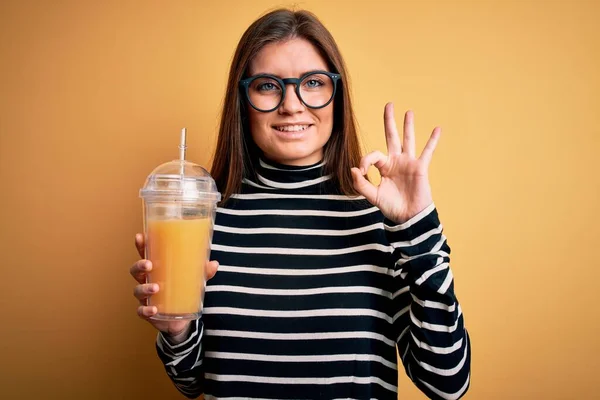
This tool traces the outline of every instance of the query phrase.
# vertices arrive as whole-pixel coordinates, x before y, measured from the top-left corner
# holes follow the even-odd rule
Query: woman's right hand
[[[137,313],[139,317],[147,321],[158,330],[172,337],[178,336],[185,332],[190,324],[190,320],[174,321],[162,321],[149,318],[153,316],[158,312],[156,306],[148,306],[148,298],[159,291],[158,283],[147,283],[147,274],[153,269],[150,260],[142,259],[133,264],[130,269],[130,273],[138,283],[134,290],[134,296],[139,300],[140,304],[137,309]],[[136,234],[135,239],[135,243],[140,257],[144,258],[144,250],[145,246],[144,239],[142,234]],[[207,264],[207,279],[211,279],[216,273],[219,265],[217,261],[209,261]]]

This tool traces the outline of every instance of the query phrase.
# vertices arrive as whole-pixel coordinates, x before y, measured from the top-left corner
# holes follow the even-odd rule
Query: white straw
[[[186,128],[181,129],[181,135],[179,148],[180,152],[179,156],[181,163],[180,169],[180,173],[183,177],[184,171],[184,165],[183,161],[185,161],[185,155],[187,146],[186,143]]]
[[[179,148],[180,150],[180,160],[183,161],[185,160],[185,154],[187,146],[186,143],[186,128],[183,128],[181,131],[181,136]]]

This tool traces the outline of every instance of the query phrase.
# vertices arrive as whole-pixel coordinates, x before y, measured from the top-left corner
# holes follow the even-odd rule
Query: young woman
[[[212,173],[224,198],[217,213],[209,268],[210,272],[202,318],[191,322],[168,322],[149,319],[158,311],[145,300],[160,289],[156,284],[145,284],[145,274],[153,268],[148,260],[139,260],[130,270],[139,283],[133,294],[141,301],[137,313],[158,329],[157,352],[175,386],[187,397],[277,399],[397,399],[397,351],[408,376],[429,398],[458,399],[469,389],[470,346],[460,306],[455,296],[448,247],[432,198],[427,170],[441,131],[436,127],[420,156],[416,151],[412,112],[405,114],[402,141],[396,128],[393,105],[387,104],[384,113],[387,155],[377,151],[361,158],[345,65],[333,37],[314,15],[305,11],[276,10],[253,22],[240,40],[231,67]],[[383,177],[378,187],[364,177],[373,164]],[[136,235],[136,243],[143,256],[143,237]]]

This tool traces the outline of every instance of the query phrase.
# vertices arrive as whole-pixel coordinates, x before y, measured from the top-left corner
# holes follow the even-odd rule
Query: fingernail
[[[151,263],[149,262],[145,262],[147,263],[144,263],[143,267],[145,270],[149,270],[151,266]]]
[[[153,293],[158,291],[158,286],[157,284],[153,284],[150,288],[150,291],[153,292]]]

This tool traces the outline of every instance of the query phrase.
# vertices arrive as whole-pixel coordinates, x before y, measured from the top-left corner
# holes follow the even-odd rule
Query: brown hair
[[[347,71],[341,54],[331,34],[313,13],[304,10],[296,11],[285,9],[278,9],[268,13],[257,20],[246,30],[239,42],[231,64],[222,113],[218,139],[211,171],[225,202],[233,194],[240,192],[243,178],[255,177],[255,166],[260,151],[252,139],[247,122],[245,99],[240,95],[239,81],[245,77],[251,60],[266,44],[297,38],[306,39],[316,47],[327,62],[331,72],[340,74],[342,78],[334,102],[334,122],[331,136],[324,148],[324,174],[332,174],[332,181],[341,194],[356,195],[351,174],[351,167],[358,166],[361,156],[354,113],[351,102]]]

